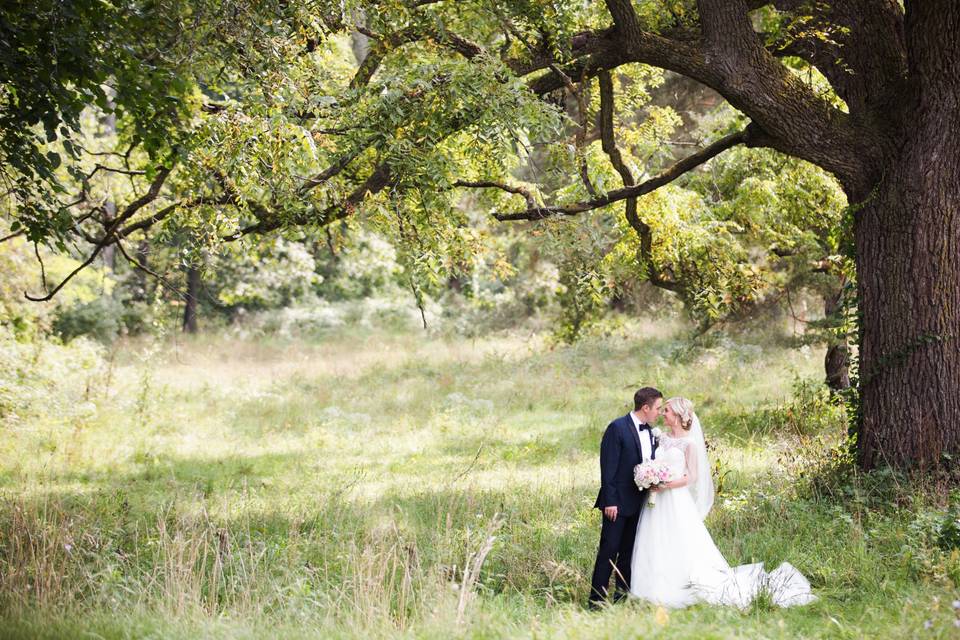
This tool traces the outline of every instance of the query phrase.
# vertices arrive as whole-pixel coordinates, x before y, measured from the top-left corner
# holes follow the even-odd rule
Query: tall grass
[[[499,336],[469,341],[400,334],[346,334],[317,343],[274,342],[244,343],[213,337],[176,343],[165,353],[138,359],[150,345],[128,344],[106,379],[90,387],[94,412],[39,412],[6,428],[0,463],[0,634],[4,637],[605,637],[951,637],[957,630],[952,602],[960,597],[960,560],[943,531],[950,513],[936,495],[883,476],[857,476],[834,451],[844,432],[844,417],[810,381],[819,376],[819,355],[739,341],[693,351],[663,325],[632,325],[620,333],[557,349],[534,336]],[[809,576],[820,599],[809,607],[778,611],[760,602],[748,611],[703,607],[669,613],[637,602],[595,614],[583,610],[600,522],[591,498],[596,497],[598,440],[608,420],[626,411],[633,388],[649,383],[692,397],[698,405],[724,484],[708,523],[721,549],[733,563],[789,560]]]

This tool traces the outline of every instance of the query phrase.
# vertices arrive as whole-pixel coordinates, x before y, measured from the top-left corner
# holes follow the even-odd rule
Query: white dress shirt
[[[642,424],[633,411],[631,411],[630,416],[633,422],[634,427],[637,431],[641,447],[641,452],[643,461],[649,461],[652,457],[652,453],[653,441],[652,430],[647,430],[645,435],[639,430],[639,426]]]

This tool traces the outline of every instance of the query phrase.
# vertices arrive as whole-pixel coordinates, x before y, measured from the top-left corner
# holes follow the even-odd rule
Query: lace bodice
[[[668,435],[661,435],[656,455],[657,459],[669,465],[677,475],[687,474],[691,483],[696,477],[696,457],[694,452],[693,439],[689,437],[682,437],[678,438]]]
[[[693,443],[693,439],[690,436],[678,438],[667,434],[660,435],[658,449],[672,449],[676,448],[685,452],[688,447]]]

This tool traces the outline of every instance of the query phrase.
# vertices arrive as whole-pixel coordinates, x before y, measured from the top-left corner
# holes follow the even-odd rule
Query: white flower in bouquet
[[[634,478],[637,485],[641,490],[645,490],[655,486],[675,480],[676,478],[670,467],[656,460],[648,460],[636,466],[634,470]],[[648,505],[652,507],[655,506],[655,500],[656,496],[655,492],[651,492],[648,498]]]

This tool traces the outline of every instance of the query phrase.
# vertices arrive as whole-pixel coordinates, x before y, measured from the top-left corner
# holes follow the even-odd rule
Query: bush
[[[790,485],[797,496],[817,498],[828,497],[848,497],[851,492],[851,480],[854,473],[854,442],[848,435],[835,433],[819,434],[815,436],[801,436],[796,443],[781,454],[778,460],[792,480]]]
[[[914,534],[928,541],[933,545],[944,551],[960,550],[960,491],[955,491],[951,494],[949,503],[946,509],[923,512],[919,512],[912,528]]]
[[[102,343],[108,344],[117,338],[125,328],[123,320],[127,312],[122,302],[111,296],[102,296],[86,302],[82,302],[71,306],[61,306],[57,311],[53,321],[53,330],[64,342],[68,342],[80,336],[88,336]]]

